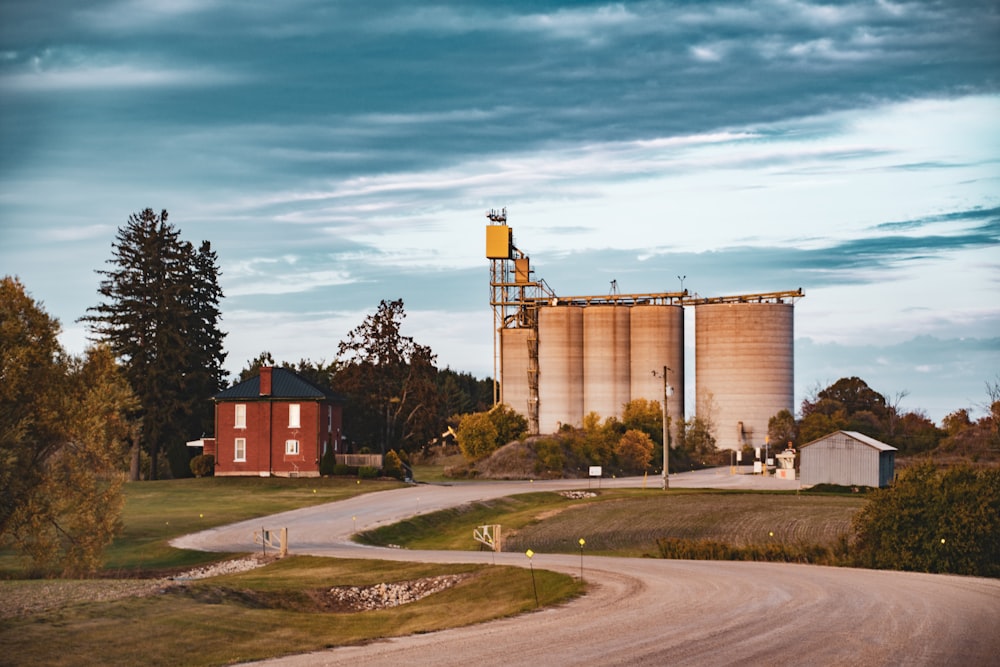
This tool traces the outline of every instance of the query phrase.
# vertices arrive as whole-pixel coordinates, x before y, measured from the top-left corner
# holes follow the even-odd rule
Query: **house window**
[[[328,408],[328,432],[332,432],[332,406],[327,406]]]
[[[246,429],[246,404],[236,404],[235,406],[234,427],[240,429]]]
[[[300,428],[300,404],[289,404],[289,419],[288,428]]]
[[[290,439],[285,442],[286,448],[285,455],[299,455],[299,441]]]
[[[246,438],[235,438],[234,455],[234,461],[241,462],[246,462]]]

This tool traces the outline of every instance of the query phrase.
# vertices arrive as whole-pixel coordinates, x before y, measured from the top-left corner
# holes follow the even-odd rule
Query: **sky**
[[[279,361],[333,361],[340,341],[385,299],[405,300],[404,332],[435,351],[440,365],[487,378],[494,370],[485,238],[486,210],[506,207],[517,246],[531,256],[533,270],[559,295],[608,294],[613,279],[622,293],[677,291],[712,297],[803,288],[795,313],[795,405],[842,377],[858,376],[902,409],[920,411],[935,421],[960,408],[982,415],[989,383],[1000,382],[1000,13],[996,1],[884,2],[737,1],[725,2],[371,2],[204,0],[0,1],[0,275],[16,275],[47,312],[61,321],[65,349],[79,355],[88,342],[80,317],[100,302],[97,271],[107,267],[117,229],[142,208],[165,209],[186,241],[210,240],[219,257],[229,371],[236,373],[265,349]],[[686,393],[693,400],[694,364],[689,354]]]

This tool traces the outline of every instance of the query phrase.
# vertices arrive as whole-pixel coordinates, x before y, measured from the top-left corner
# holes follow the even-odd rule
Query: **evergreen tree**
[[[130,216],[127,224],[119,229],[112,248],[111,269],[96,271],[102,278],[98,291],[105,301],[90,309],[82,320],[90,324],[92,336],[107,343],[124,366],[129,381],[140,402],[142,423],[141,444],[150,456],[150,477],[159,478],[159,454],[166,453],[173,477],[190,476],[189,458],[185,442],[211,429],[212,408],[208,398],[224,386],[222,341],[225,335],[219,330],[221,292],[216,255],[206,241],[197,251],[180,237],[180,231],[167,222],[167,210],[157,214],[149,208]],[[138,445],[132,455],[138,459]]]
[[[195,401],[192,407],[192,420],[188,432],[195,436],[214,432],[214,409],[207,399],[225,387],[228,374],[223,367],[227,354],[224,350],[224,336],[219,329],[221,314],[220,306],[223,295],[218,282],[219,272],[217,255],[212,249],[209,241],[204,241],[193,256],[191,283],[187,305],[190,315],[187,331],[192,359],[189,364],[188,389]]]
[[[274,359],[270,352],[265,350],[255,358],[247,362],[247,365],[241,370],[239,375],[236,380],[236,384],[253,378],[259,375],[262,367],[274,367],[275,363]]]

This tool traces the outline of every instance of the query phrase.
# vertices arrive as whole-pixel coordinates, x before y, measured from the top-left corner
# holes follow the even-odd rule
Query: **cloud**
[[[106,237],[112,234],[114,228],[105,224],[94,224],[82,226],[42,229],[40,235],[44,239],[56,242],[71,242]]]
[[[50,64],[37,55],[25,65],[14,71],[7,71],[0,75],[0,89],[12,92],[37,92],[126,89],[135,88],[186,87],[202,87],[232,84],[241,78],[210,67],[197,67],[182,69],[129,63],[121,64],[103,64],[95,62],[59,63]]]

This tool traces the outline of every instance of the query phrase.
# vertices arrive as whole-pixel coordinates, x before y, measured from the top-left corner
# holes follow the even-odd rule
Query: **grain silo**
[[[685,398],[684,389],[684,311],[680,305],[654,304],[639,304],[630,308],[630,400],[642,398],[663,403],[664,386],[663,369],[668,368],[668,380],[673,392],[667,403],[668,413],[670,418],[672,439],[676,438],[676,424],[684,415]]]
[[[615,416],[620,418],[624,404],[630,400],[630,311],[628,307],[617,305],[591,305],[583,308],[583,378],[584,412],[595,412],[603,418]]]
[[[696,303],[695,308],[696,409],[698,416],[711,422],[719,449],[740,449],[745,445],[764,448],[770,418],[783,409],[794,412],[793,397],[794,370],[793,329],[793,305],[779,299],[769,302],[762,300],[755,302],[733,301]]]
[[[529,415],[529,401],[531,397],[529,391],[529,343],[533,332],[527,328],[511,328],[502,330],[501,341],[501,382],[502,401],[522,415]]]
[[[538,311],[538,364],[539,374],[538,383],[540,400],[539,407],[539,428],[542,433],[556,432],[563,423],[580,428],[584,412],[583,319],[583,308],[576,306],[556,306],[541,306]]]
[[[720,297],[690,297],[687,291],[596,296],[558,296],[544,281],[535,278],[527,255],[516,246],[504,210],[487,212],[486,256],[490,261],[490,300],[494,322],[494,402],[505,402],[527,419],[530,433],[554,432],[562,425],[581,426],[584,415],[595,411],[602,419],[621,416],[623,406],[632,399],[663,400],[665,366],[673,392],[666,405],[674,426],[685,416],[685,306],[696,308],[696,415],[710,423],[720,449],[764,445],[769,419],[784,408],[793,412],[793,300],[803,296],[802,290]]]

